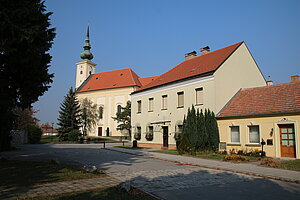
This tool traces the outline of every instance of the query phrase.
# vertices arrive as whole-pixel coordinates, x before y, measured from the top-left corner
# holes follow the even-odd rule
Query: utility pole
[[[52,123],[52,131],[51,140],[51,144],[53,141],[53,130],[54,128],[53,127],[54,123]]]

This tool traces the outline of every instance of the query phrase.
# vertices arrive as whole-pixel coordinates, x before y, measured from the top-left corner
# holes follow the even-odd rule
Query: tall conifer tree
[[[75,94],[73,91],[72,87],[71,87],[67,95],[65,96],[60,108],[58,121],[59,121],[58,125],[59,125],[58,131],[60,140],[64,141],[68,139],[68,133],[72,131],[73,130],[79,130],[80,126],[80,106]]]

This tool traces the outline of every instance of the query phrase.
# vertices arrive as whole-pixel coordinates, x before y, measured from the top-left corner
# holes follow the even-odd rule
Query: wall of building
[[[117,110],[117,106],[120,105],[123,107],[126,106],[127,101],[131,99],[129,94],[133,92],[135,89],[135,87],[125,87],[123,88],[118,88],[101,90],[85,92],[81,93],[77,93],[77,96],[79,101],[85,98],[91,99],[90,100],[94,103],[95,103],[99,106],[103,106],[103,119],[97,121],[97,125],[92,131],[87,134],[90,136],[98,136],[98,127],[102,127],[102,136],[106,136],[106,132],[108,126],[110,131],[110,136],[120,136],[128,133],[126,133],[116,130],[117,124],[118,123],[111,118],[116,114]]]
[[[214,74],[215,78],[215,88],[216,96],[215,103],[216,107],[215,108],[218,113],[228,101],[237,93],[240,88],[249,88],[253,87],[266,86],[266,83],[264,78],[255,62],[245,44],[244,42],[222,65]]]
[[[182,124],[183,118],[187,112],[188,108],[195,104],[195,109],[200,109],[209,108],[213,111],[215,111],[214,98],[215,100],[214,83],[214,76],[208,76],[210,77],[197,78],[190,80],[172,84],[154,89],[152,89],[139,93],[131,95],[132,101],[132,131],[133,133],[137,132],[137,126],[141,126],[141,138],[138,142],[138,144],[143,144],[148,143],[153,145],[154,148],[158,146],[153,144],[161,144],[163,143],[163,133],[162,126],[168,126],[169,131],[168,140],[169,145],[174,147],[176,143],[174,136],[176,129],[176,124]],[[203,88],[203,105],[196,105],[196,88]],[[147,141],[145,137],[147,130],[147,126],[149,126],[152,125],[154,129],[154,135],[152,141]],[[184,91],[184,107],[180,108],[177,107],[177,93]],[[167,95],[167,103],[168,105],[166,110],[162,110],[162,95]],[[153,111],[149,113],[148,105],[149,107],[149,98],[154,98],[154,104]],[[137,101],[142,101],[142,106],[141,113],[138,113],[138,105]],[[132,137],[133,141],[135,139]]]
[[[96,69],[95,68],[96,64],[90,61],[85,60],[77,63],[76,64],[76,86],[75,86],[76,88],[80,87],[81,84],[88,78],[90,74],[94,74]]]
[[[261,150],[261,145],[255,145],[249,143],[249,126],[254,125],[258,125],[260,134],[260,142],[262,138],[266,141],[269,139],[273,140],[273,145],[264,145],[264,151],[266,151],[266,155],[272,157],[281,157],[280,140],[279,124],[294,124],[295,133],[296,151],[296,156],[299,160],[300,156],[300,136],[299,131],[300,115],[280,115],[282,116],[264,117],[258,117],[235,119],[226,119],[218,120],[219,131],[220,135],[220,142],[226,142],[227,146],[227,151],[231,149],[242,150],[252,150],[256,149]],[[239,126],[240,132],[240,143],[231,143],[231,126]]]

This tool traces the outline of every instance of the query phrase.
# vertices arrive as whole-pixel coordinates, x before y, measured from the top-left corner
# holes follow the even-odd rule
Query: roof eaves
[[[212,75],[215,71],[214,69],[213,71],[207,72],[200,74],[192,76],[191,76],[181,79],[170,82],[165,83],[160,85],[158,85],[151,87],[140,90],[135,91],[130,94],[134,94],[146,91],[152,89],[153,89],[164,86],[171,84],[180,82],[188,80],[195,78],[196,78]]]
[[[288,115],[296,114],[300,114],[300,110],[298,111],[283,112],[267,113],[253,114],[249,115],[251,114],[245,115],[240,115],[224,116],[220,117],[218,116],[215,118],[220,119],[224,119],[239,118],[257,117],[258,116],[262,117],[263,116],[281,115],[290,114]]]

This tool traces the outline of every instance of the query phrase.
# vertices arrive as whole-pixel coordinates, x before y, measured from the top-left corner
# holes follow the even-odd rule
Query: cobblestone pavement
[[[97,189],[105,187],[110,187],[118,185],[120,182],[120,180],[108,176],[106,177],[95,178],[89,179],[84,179],[71,181],[61,182],[48,183],[24,187],[4,188],[0,188],[0,199],[17,199],[28,198],[50,196],[62,194],[67,193],[79,192],[81,191]]]
[[[154,154],[148,153],[138,152],[138,155],[128,153],[123,153],[115,151],[117,148],[102,149],[99,145],[37,145],[31,146],[23,146],[21,151],[9,152],[2,155],[11,159],[34,160],[42,160],[57,159],[62,162],[65,161],[78,163],[84,165],[94,165],[101,170],[105,170],[108,174],[121,182],[130,184],[161,199],[228,199],[232,200],[247,199],[273,199],[300,199],[300,184],[286,182],[260,178],[256,176],[251,176],[228,171],[192,166],[187,163],[184,163],[187,158],[183,157],[178,161],[166,162],[170,157],[155,159],[151,158]],[[240,164],[233,165],[226,163],[224,164],[239,168]],[[220,168],[224,162],[217,162]]]

